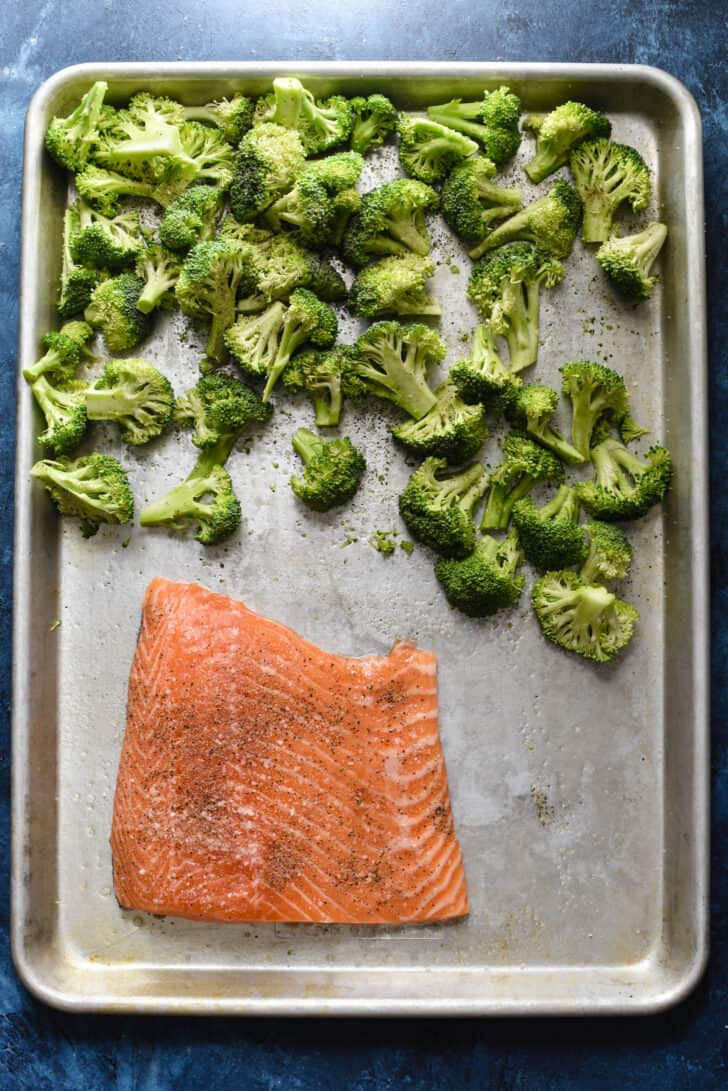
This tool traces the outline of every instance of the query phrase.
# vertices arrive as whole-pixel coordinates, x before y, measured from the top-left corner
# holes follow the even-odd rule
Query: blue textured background
[[[713,910],[712,957],[707,977],[684,1005],[665,1015],[640,1019],[437,1022],[218,1020],[70,1016],[52,1011],[32,1000],[17,981],[9,956],[7,866],[0,887],[0,1089],[157,1091],[164,1088],[240,1087],[245,1091],[463,1091],[604,1088],[708,1091],[728,1085],[728,872],[724,848],[728,827],[728,763],[726,759],[728,516],[723,479],[728,451],[728,313],[725,306],[728,173],[728,7],[723,0],[520,0],[449,0],[269,0],[265,3],[227,0],[48,0],[18,9],[3,5],[0,51],[0,421],[0,859],[8,860],[11,565],[15,360],[22,128],[27,103],[37,86],[59,67],[90,60],[415,59],[637,62],[662,66],[684,82],[696,98],[704,116],[711,362],[713,642]]]

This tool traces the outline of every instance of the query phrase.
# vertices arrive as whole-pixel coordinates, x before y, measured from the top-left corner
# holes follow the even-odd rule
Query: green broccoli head
[[[609,437],[591,449],[591,458],[595,471],[595,478],[577,486],[582,504],[595,518],[611,522],[634,519],[644,515],[652,506],[663,498],[671,483],[673,470],[670,454],[663,446],[655,445],[648,450],[646,463],[629,452],[619,440]]]
[[[430,259],[413,254],[406,256],[386,257],[360,271],[353,282],[349,295],[349,306],[353,313],[372,319],[385,314],[410,315],[428,315],[437,316],[441,313],[438,302],[428,294],[425,287],[426,279],[434,274],[435,267]]]
[[[479,403],[492,410],[499,411],[505,408],[516,395],[522,384],[522,380],[508,370],[500,358],[492,329],[486,325],[479,325],[474,331],[470,356],[459,361],[451,368],[450,378],[464,401],[468,403]]]
[[[426,119],[402,114],[399,119],[399,160],[405,173],[431,186],[442,182],[455,165],[478,150],[478,145],[468,137],[440,123]]]
[[[560,433],[552,426],[551,422],[558,405],[558,393],[546,385],[530,384],[523,387],[515,393],[505,408],[506,415],[511,423],[528,434],[568,464],[575,464],[587,461],[588,457],[562,437]]]
[[[85,321],[73,320],[64,324],[60,331],[52,331],[42,336],[41,343],[44,353],[42,357],[32,365],[23,370],[23,377],[31,383],[43,375],[53,382],[61,384],[70,382],[75,379],[76,373],[84,357],[90,355],[85,345],[93,335],[93,328]]]
[[[53,117],[45,133],[45,148],[60,165],[71,171],[78,171],[84,167],[99,136],[99,124],[105,95],[109,85],[103,81],[97,81],[83,96],[77,107],[67,117]]]
[[[58,314],[63,318],[70,318],[83,311],[90,301],[94,290],[104,274],[94,269],[88,269],[75,263],[71,254],[71,242],[79,225],[76,213],[70,208],[64,213],[62,244],[62,266],[57,303]]]
[[[505,85],[490,92],[485,91],[482,101],[464,102],[458,99],[428,108],[428,115],[435,121],[470,137],[482,145],[488,157],[495,163],[499,164],[514,156],[520,144],[521,135],[517,126],[520,113],[520,99]]]
[[[225,141],[232,146],[237,146],[253,124],[255,108],[254,100],[241,94],[235,94],[231,99],[224,98],[201,105],[183,107],[183,115],[186,120],[202,122],[215,126],[220,130]]]
[[[241,507],[228,472],[222,465],[210,464],[203,456],[186,480],[147,507],[140,516],[140,525],[144,527],[159,526],[181,532],[197,526],[196,540],[203,544],[212,545],[230,536],[239,527],[241,520]]]
[[[358,212],[351,219],[343,240],[344,259],[356,267],[364,266],[374,258],[385,255],[429,254],[431,243],[425,221],[425,212],[436,209],[440,200],[435,190],[421,182],[411,179],[396,179],[364,195]]]
[[[504,541],[498,542],[490,536],[482,537],[469,555],[462,559],[439,558],[435,566],[435,572],[450,605],[471,617],[486,617],[513,605],[520,597],[524,584],[524,577],[516,573],[524,557],[514,531]]]
[[[356,356],[354,349],[347,345],[338,345],[326,351],[304,350],[295,354],[283,374],[283,380],[285,387],[295,393],[303,391],[310,396],[315,412],[315,422],[318,427],[333,427],[339,424],[343,401],[343,375],[347,372]]]
[[[152,182],[131,178],[116,172],[104,169],[94,164],[88,164],[75,178],[76,190],[82,199],[108,217],[112,217],[117,214],[120,197],[136,197],[150,199],[155,199],[155,188]]]
[[[264,221],[275,232],[292,231],[304,245],[320,250],[329,243],[335,217],[334,203],[332,198],[321,181],[313,174],[301,172],[292,188],[269,205],[264,213]]]
[[[647,207],[651,198],[652,188],[649,169],[640,155],[634,148],[605,139],[589,140],[578,147],[570,156],[570,166],[576,189],[583,203],[583,237],[586,242],[606,242],[612,234],[613,219],[620,205],[626,201],[635,213]]]
[[[587,583],[600,583],[607,580],[617,580],[625,578],[630,570],[632,559],[632,548],[624,532],[614,524],[594,520],[584,525],[582,529],[589,542],[589,550],[580,571],[581,578]]]
[[[221,362],[225,356],[225,331],[234,323],[237,291],[243,277],[249,271],[252,259],[251,248],[245,243],[231,236],[225,236],[199,243],[192,247],[186,257],[176,282],[175,293],[177,301],[184,312],[195,317],[207,317],[212,320],[206,348],[207,355],[212,361]]]
[[[175,421],[182,426],[193,428],[192,442],[199,448],[206,449],[220,445],[224,438],[233,435],[237,438],[248,425],[265,423],[272,415],[272,407],[264,402],[257,393],[234,377],[222,374],[213,374],[202,377],[194,387],[177,399],[174,414]]]
[[[138,358],[108,361],[100,380],[86,390],[85,397],[86,412],[89,420],[113,421],[119,424],[123,441],[131,445],[144,445],[160,435],[169,423],[174,409],[174,396],[171,385],[165,376],[145,360]]]
[[[347,292],[345,284],[339,273],[319,255],[301,245],[291,234],[278,235],[260,231],[257,238],[250,240],[252,252],[252,279],[255,291],[248,301],[238,300],[238,311],[263,309],[267,303],[278,299],[287,300],[295,288],[309,288],[320,300],[335,301],[345,299]]]
[[[301,176],[314,179],[322,185],[327,193],[335,195],[341,192],[355,187],[361,175],[364,165],[363,156],[354,151],[346,151],[332,154],[320,159],[307,161],[300,172]]]
[[[292,442],[294,449],[304,463],[303,476],[292,476],[290,482],[294,494],[313,510],[326,511],[335,506],[339,506],[352,498],[360,485],[366,466],[364,456],[356,449],[348,438],[325,441],[308,429],[302,428],[295,433]]]
[[[291,190],[304,162],[305,154],[301,140],[297,132],[277,124],[266,123],[254,126],[242,139],[234,160],[234,175],[229,194],[231,212],[239,222],[245,223],[252,221],[280,196]]]
[[[429,367],[442,361],[446,354],[446,346],[435,330],[421,323],[404,326],[395,321],[383,321],[372,324],[356,342],[355,355],[344,375],[344,392],[354,400],[371,395],[392,401],[415,419],[423,417],[435,406],[436,398],[428,385],[427,372]]]
[[[538,198],[493,229],[482,242],[470,251],[471,258],[476,259],[488,251],[514,241],[529,242],[557,258],[565,258],[570,254],[581,222],[582,214],[581,202],[574,189],[563,180],[557,180],[547,195]]]
[[[347,142],[351,134],[353,122],[353,112],[347,99],[336,94],[324,100],[318,100],[295,78],[278,78],[273,81],[273,94],[260,99],[256,111],[256,119],[277,124],[298,133],[307,156],[318,155]]]
[[[630,236],[618,237],[614,236],[602,244],[596,254],[597,261],[619,293],[631,302],[638,302],[649,298],[658,278],[650,275],[652,267],[659,254],[666,239],[668,231],[666,226],[658,222],[652,222],[642,231]]]
[[[524,167],[531,182],[538,183],[567,162],[573,149],[583,141],[598,138],[609,138],[611,131],[611,124],[605,115],[578,102],[568,101],[537,120],[537,138],[535,155]],[[534,125],[530,124],[526,127],[533,129]]]
[[[572,571],[551,571],[536,582],[532,590],[532,604],[542,630],[547,638],[562,648],[596,662],[608,662],[631,641],[636,622],[639,618],[638,611],[628,603],[619,600],[604,587],[587,584]]]
[[[505,338],[509,351],[509,368],[513,374],[536,362],[539,347],[540,295],[541,286],[552,287],[563,279],[563,267],[559,261],[528,243],[512,243],[499,248],[473,266],[468,288],[468,295],[493,333]]]
[[[488,477],[481,465],[475,464],[453,473],[447,474],[447,463],[444,458],[428,457],[412,475],[399,498],[399,511],[410,534],[443,556],[450,557],[464,557],[471,553],[475,544],[475,530],[473,522],[473,513],[488,484]]]
[[[571,399],[573,412],[572,427],[572,444],[582,455],[584,460],[588,460],[594,430],[600,419],[606,417],[611,421],[618,422],[629,413],[629,398],[623,378],[611,368],[589,361],[576,361],[562,365],[560,369],[562,376],[562,393]]]
[[[263,401],[267,402],[278,380],[285,370],[293,354],[305,343],[309,342],[314,346],[320,348],[329,348],[334,344],[338,331],[338,322],[335,314],[329,305],[320,300],[309,289],[296,289],[291,294],[282,324],[280,340],[275,358],[269,369],[266,383],[263,394]]]
[[[503,446],[504,458],[490,475],[488,497],[481,525],[482,530],[507,530],[514,504],[528,495],[538,482],[561,484],[564,478],[563,464],[557,457],[520,432],[512,432],[507,435]]]
[[[85,384],[80,382],[66,382],[62,388],[53,385],[42,375],[33,381],[31,388],[35,399],[45,419],[46,427],[38,436],[38,441],[42,446],[52,448],[56,454],[66,454],[73,450],[85,437],[87,426],[87,419],[84,398]]]
[[[123,524],[132,521],[134,510],[134,501],[127,475],[120,463],[111,456],[94,453],[74,460],[63,457],[55,461],[45,460],[35,463],[30,474],[43,484],[61,515],[80,518],[84,537],[94,535],[102,523]]]
[[[457,389],[451,381],[445,381],[435,392],[437,400],[435,404],[423,418],[406,422],[391,429],[392,436],[410,452],[419,457],[434,456],[444,458],[451,463],[461,463],[467,461],[480,449],[488,435],[483,406],[478,404],[467,404],[459,397]]]
[[[223,192],[219,187],[199,184],[185,189],[180,196],[173,201],[165,211],[159,226],[159,236],[162,244],[172,251],[179,253],[184,253],[197,243],[211,239],[224,209]]]
[[[575,487],[562,485],[552,499],[539,508],[529,496],[514,503],[512,515],[522,548],[528,561],[543,571],[555,570],[584,563],[589,549],[588,540],[583,529],[579,526],[580,502]]]
[[[137,302],[138,309],[144,314],[148,314],[158,307],[174,305],[174,290],[181,268],[181,260],[176,254],[160,244],[154,244],[141,251],[137,258],[135,272],[142,281],[144,286]]]
[[[398,111],[387,97],[381,94],[376,93],[365,97],[358,96],[350,100],[353,119],[353,125],[351,135],[351,149],[365,156],[371,148],[380,146],[396,130],[398,121]]]
[[[112,217],[108,217],[93,209],[80,199],[71,208],[69,249],[72,260],[80,265],[117,271],[134,264],[136,258],[145,244],[140,231],[138,213],[134,210],[127,210]]]
[[[453,169],[444,185],[442,193],[442,209],[444,219],[456,234],[471,247],[475,247],[485,239],[492,229],[493,223],[510,216],[521,207],[522,193],[521,187],[509,188],[496,185],[492,180],[496,173],[495,162],[479,154],[467,159]]]
[[[245,373],[254,377],[266,376],[274,364],[280,345],[283,323],[286,313],[286,304],[279,300],[271,303],[262,312],[251,315],[242,315],[225,331],[224,342],[237,364]]]
[[[85,319],[93,326],[101,330],[107,348],[110,352],[123,353],[135,348],[150,330],[149,317],[141,312],[137,305],[144,286],[143,281],[131,272],[125,272],[107,280],[101,281],[94,290],[91,300],[84,313]]]

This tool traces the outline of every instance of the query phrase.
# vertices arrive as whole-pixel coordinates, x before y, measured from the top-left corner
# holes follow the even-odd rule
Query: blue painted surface
[[[728,214],[728,9],[722,0],[685,3],[680,0],[501,0],[405,3],[401,0],[268,0],[264,5],[245,0],[73,0],[48,0],[19,8],[4,4],[0,64],[0,407],[0,561],[0,860],[8,860],[12,475],[21,147],[24,114],[31,94],[48,75],[66,65],[90,60],[361,59],[527,60],[636,62],[663,66],[684,82],[696,97],[704,117],[711,368],[713,631],[713,911],[712,958],[706,979],[682,1006],[662,1016],[628,1020],[412,1022],[252,1021],[68,1016],[34,1002],[16,980],[7,945],[8,889],[6,873],[0,891],[0,1089],[157,1091],[168,1088],[242,1088],[246,1091],[519,1091],[578,1087],[707,1091],[728,1085],[728,870],[724,848],[728,831],[728,777],[726,707],[728,699],[728,507],[722,476],[728,457],[728,312],[726,305]]]

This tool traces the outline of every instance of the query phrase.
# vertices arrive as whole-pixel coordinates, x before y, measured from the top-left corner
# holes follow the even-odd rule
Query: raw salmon
[[[387,657],[348,658],[325,652],[282,625],[254,614],[242,603],[199,587],[155,578],[147,589],[138,644],[130,675],[127,723],[117,782],[111,839],[116,895],[122,907],[207,921],[385,923],[425,922],[460,917],[468,913],[465,877],[451,812],[445,766],[438,733],[436,658],[407,642],[397,643]]]

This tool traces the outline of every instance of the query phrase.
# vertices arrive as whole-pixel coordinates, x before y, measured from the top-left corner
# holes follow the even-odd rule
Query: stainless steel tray
[[[95,64],[66,69],[43,84],[31,103],[26,127],[19,369],[36,357],[39,336],[55,322],[53,306],[67,181],[41,151],[48,117],[65,110],[94,79],[107,78],[115,101],[142,87],[201,101],[239,89],[258,94],[277,73],[302,75],[317,93],[385,91],[407,108],[509,82],[529,109],[543,109],[574,96],[610,113],[616,138],[637,144],[656,173],[656,212],[671,225],[662,285],[648,305],[625,309],[604,286],[591,256],[578,243],[562,287],[544,294],[541,359],[534,373],[548,383],[567,358],[607,359],[628,377],[636,415],[673,449],[678,473],[668,503],[634,526],[635,573],[623,592],[643,612],[637,640],[618,663],[599,669],[567,656],[541,638],[527,601],[493,621],[475,623],[449,610],[439,592],[426,549],[383,559],[366,542],[373,529],[399,528],[395,498],[409,470],[387,436],[390,415],[347,412],[346,431],[365,446],[370,467],[364,488],[349,509],[322,517],[304,515],[286,484],[293,462],[289,437],[309,408],[281,399],[275,422],[230,464],[245,513],[241,537],[212,551],[159,532],[119,531],[108,528],[89,541],[58,519],[27,473],[37,453],[30,393],[19,383],[15,596],[12,930],[15,963],[26,986],[51,1005],[82,1010],[261,1014],[460,1014],[644,1012],[674,1004],[695,984],[706,959],[708,687],[705,332],[701,134],[697,107],[684,87],[656,68],[599,65],[358,63],[297,64]],[[156,574],[194,580],[236,596],[328,648],[353,655],[386,650],[396,636],[410,636],[440,654],[441,729],[472,902],[471,918],[455,925],[402,929],[209,925],[121,911],[114,899],[108,843],[111,804],[125,710],[125,688],[145,585]],[[438,229],[435,292],[443,302],[442,330],[455,360],[476,317],[464,299],[468,260],[453,239]],[[140,502],[161,492],[193,458],[188,439],[172,436],[136,457],[111,434],[97,433],[99,445],[124,457]],[[181,389],[195,379],[200,341],[194,334],[181,344],[182,318],[173,316],[144,348]],[[371,157],[365,187],[397,167],[392,149]]]

